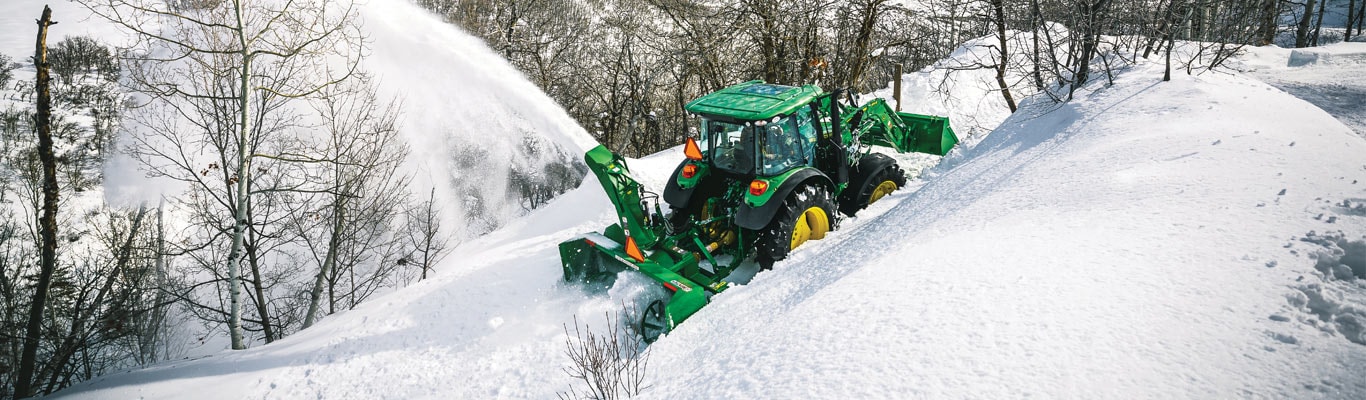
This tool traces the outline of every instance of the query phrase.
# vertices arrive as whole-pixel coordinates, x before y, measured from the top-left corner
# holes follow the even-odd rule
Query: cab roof
[[[822,94],[821,89],[813,84],[800,87],[770,84],[760,80],[754,80],[728,87],[701,97],[692,101],[685,106],[686,110],[693,113],[720,116],[742,121],[763,120],[795,111],[797,107],[804,106]]]

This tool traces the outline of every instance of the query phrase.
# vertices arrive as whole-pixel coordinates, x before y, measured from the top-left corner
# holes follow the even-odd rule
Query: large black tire
[[[809,240],[822,239],[825,233],[836,229],[835,205],[829,190],[824,185],[817,183],[809,183],[792,191],[766,227],[758,231],[755,243],[757,254],[756,258],[762,269],[769,269],[775,262],[786,258],[790,251]]]
[[[895,162],[873,171],[858,171],[851,183],[864,182],[863,186],[847,188],[841,195],[839,199],[840,211],[846,215],[853,216],[859,211],[874,203],[886,195],[905,186],[907,181],[903,170]],[[870,178],[865,179],[866,174],[872,174]]]

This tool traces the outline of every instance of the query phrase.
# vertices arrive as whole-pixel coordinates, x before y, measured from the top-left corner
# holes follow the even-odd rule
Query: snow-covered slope
[[[1366,217],[1336,205],[1366,198],[1366,143],[1321,110],[1262,83],[1244,77],[1213,74],[1161,83],[1158,66],[1140,66],[1121,75],[1115,86],[1089,93],[1068,105],[1034,104],[1013,116],[976,148],[940,168],[950,168],[882,216],[804,251],[789,266],[758,277],[743,292],[726,294],[655,348],[659,398],[707,381],[714,397],[915,398],[1011,398],[1031,396],[1078,398],[1301,398],[1319,396],[1354,399],[1366,394],[1366,339],[1356,322],[1366,315],[1361,297],[1338,297],[1334,308],[1353,313],[1334,322],[1320,321],[1321,308],[1304,303],[1324,286],[1341,284],[1360,293],[1359,282],[1326,282],[1309,256],[1322,247],[1299,240],[1311,232],[1346,230],[1348,238],[1362,243]]]
[[[1090,86],[1071,104],[1029,103],[977,146],[949,157],[917,191],[896,192],[826,239],[804,247],[774,269],[715,298],[712,304],[652,346],[648,398],[1230,398],[1361,398],[1366,395],[1363,280],[1332,277],[1366,256],[1366,197],[1366,142],[1320,109],[1258,81],[1239,75],[1176,76],[1165,84],[1156,65],[1139,65],[1120,74],[1114,87]],[[593,181],[546,206],[456,250],[453,266],[429,281],[365,304],[272,345],[99,378],[64,391],[59,398],[546,398],[568,388],[563,326],[575,318],[597,325],[615,300],[560,284],[556,242],[610,223],[609,204]],[[676,148],[630,164],[649,183],[661,182],[681,156]]]

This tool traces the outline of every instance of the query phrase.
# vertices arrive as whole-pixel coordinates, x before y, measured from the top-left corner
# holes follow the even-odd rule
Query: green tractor
[[[602,231],[584,234],[559,244],[565,281],[610,287],[619,272],[632,268],[663,287],[660,298],[648,300],[632,323],[634,330],[650,343],[702,308],[712,296],[729,288],[728,277],[748,259],[767,270],[809,240],[818,240],[837,227],[843,215],[851,216],[906,184],[904,173],[892,158],[868,150],[872,144],[899,151],[944,155],[958,142],[946,118],[895,112],[880,98],[859,106],[846,91],[825,92],[813,85],[794,87],[750,81],[710,93],[687,104],[685,109],[698,117],[699,131],[684,144],[685,159],[677,167],[660,196],[633,179],[624,159],[599,145],[584,156],[615,207],[619,220]]]

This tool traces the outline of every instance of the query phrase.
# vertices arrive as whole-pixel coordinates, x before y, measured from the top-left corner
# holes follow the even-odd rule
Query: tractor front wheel
[[[840,200],[840,210],[846,215],[853,216],[859,211],[876,202],[885,196],[906,185],[907,181],[903,171],[897,164],[893,163],[887,167],[876,170],[870,178],[866,179],[861,187],[846,189]]]
[[[809,240],[818,240],[824,238],[825,234],[835,228],[835,205],[827,188],[819,184],[807,184],[795,190],[786,198],[774,217],[765,228],[759,231],[756,239],[757,259],[762,269],[770,269],[775,262],[786,258],[790,251],[800,246]]]

